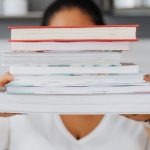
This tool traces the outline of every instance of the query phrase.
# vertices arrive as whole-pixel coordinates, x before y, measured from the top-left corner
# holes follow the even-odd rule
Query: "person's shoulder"
[[[117,115],[113,116],[115,117],[118,123],[118,125],[122,126],[126,126],[127,129],[129,126],[130,130],[133,126],[134,129],[136,127],[137,128],[141,127],[139,128],[143,128],[144,127],[142,122],[140,122],[133,120],[121,115]]]
[[[146,137],[147,135],[145,128],[143,124],[143,122],[137,121],[130,119],[126,118],[125,116],[117,115],[115,116],[116,120],[118,129],[120,129],[124,132],[128,134],[131,134],[131,136],[140,135],[143,137]]]
[[[13,124],[18,124],[18,123],[20,124],[22,122],[30,124],[40,125],[41,124],[47,124],[48,122],[50,123],[52,122],[54,117],[53,116],[52,114],[48,114],[42,113],[44,114],[40,113],[42,114],[22,114],[11,117],[11,122],[15,123]]]

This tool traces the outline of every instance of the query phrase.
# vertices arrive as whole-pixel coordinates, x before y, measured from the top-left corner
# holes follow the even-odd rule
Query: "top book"
[[[41,41],[50,42],[52,41],[61,42],[65,42],[90,41],[99,41],[97,42],[106,41],[135,41],[137,40],[136,35],[136,30],[138,26],[139,25],[97,25],[95,26],[19,26],[9,27],[11,30],[11,39],[12,43],[14,41],[19,42],[24,41],[28,42],[34,41],[32,42]]]

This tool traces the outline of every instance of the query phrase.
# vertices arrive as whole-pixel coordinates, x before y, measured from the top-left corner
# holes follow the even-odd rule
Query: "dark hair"
[[[65,8],[77,8],[82,9],[80,10],[86,13],[92,18],[93,22],[97,25],[103,25],[105,24],[103,18],[102,12],[101,11],[95,3],[91,0],[55,0],[46,10],[44,13],[42,22],[42,26],[47,26],[49,22],[54,15],[56,13]]]

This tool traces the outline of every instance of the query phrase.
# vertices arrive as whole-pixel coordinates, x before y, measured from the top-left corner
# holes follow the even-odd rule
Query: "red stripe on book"
[[[113,39],[99,39],[101,40],[95,39],[82,39],[84,40],[80,39],[81,40],[75,39],[64,39],[66,40],[60,39],[54,39],[50,40],[9,40],[9,42],[131,42],[138,41],[138,39],[119,39],[121,40]]]
[[[139,27],[139,25],[137,24],[131,24],[127,25],[123,24],[125,25],[94,25],[90,26],[92,25],[88,26],[11,26],[7,28],[12,29],[25,29],[28,28],[26,29],[31,28],[96,28],[107,27],[105,28],[110,27]]]

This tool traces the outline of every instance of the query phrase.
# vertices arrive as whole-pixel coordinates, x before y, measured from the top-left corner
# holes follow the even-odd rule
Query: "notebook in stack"
[[[144,81],[143,78],[144,74],[140,73],[138,65],[129,62],[121,63],[121,52],[129,50],[129,43],[137,41],[136,34],[137,25],[103,25],[99,26],[79,26],[57,27],[49,26],[45,27],[37,26],[10,27],[11,31],[11,51],[3,53],[1,56],[1,60],[4,65],[9,65],[9,72],[14,75],[14,81],[7,85],[7,92],[13,94],[67,94],[65,95],[74,94],[89,94],[112,93],[143,93],[150,92],[150,84]]]

